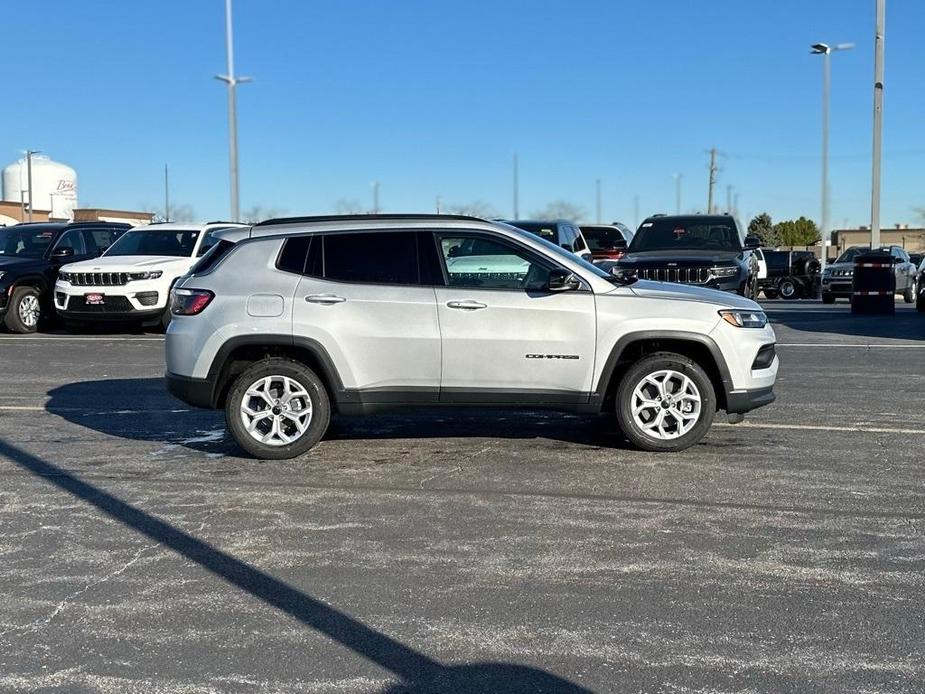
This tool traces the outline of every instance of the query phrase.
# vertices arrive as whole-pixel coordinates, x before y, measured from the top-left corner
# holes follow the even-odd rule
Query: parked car
[[[592,254],[587,242],[578,226],[568,220],[542,221],[520,220],[512,221],[498,220],[534,234],[569,251],[591,262]]]
[[[822,279],[822,302],[831,305],[838,298],[850,298],[852,292],[854,261],[856,256],[870,252],[870,248],[866,246],[855,246],[847,249],[824,271]],[[908,253],[900,245],[881,246],[878,250],[892,255],[896,285],[896,294],[901,295],[906,303],[916,302],[917,268],[910,260]]]
[[[585,224],[580,226],[580,230],[584,237],[591,252],[593,261],[612,260],[617,260],[624,256],[627,247],[633,236],[633,232],[621,223],[615,222],[609,225]]]
[[[758,287],[768,299],[780,298],[791,300],[818,296],[820,263],[812,251],[788,251],[764,250],[763,255],[767,270],[764,278],[759,276]]]
[[[732,215],[657,215],[645,219],[636,232],[624,257],[618,261],[615,270],[645,279],[696,285],[736,293],[751,298],[757,297],[758,262],[751,251],[760,247],[760,239],[752,236],[745,237]]]
[[[918,269],[916,287],[917,292],[916,303],[917,311],[925,313],[925,259],[923,259]]]
[[[915,268],[920,268],[925,260],[925,253],[920,253],[909,253],[910,262],[911,262],[917,267]]]
[[[53,223],[40,222],[18,224],[0,228],[0,317],[8,330],[17,333],[31,333],[36,331],[41,320],[54,315],[51,291],[55,284],[61,264],[75,260],[94,258],[111,245],[131,225],[102,222]]]
[[[62,267],[55,288],[54,304],[58,314],[68,321],[77,322],[128,320],[166,325],[170,319],[168,302],[171,285],[217,242],[215,231],[244,226],[230,223],[191,224],[177,223],[161,223],[132,228],[115,242],[101,257],[88,261],[72,263]]]
[[[199,407],[224,408],[229,431],[241,447],[254,456],[272,459],[290,458],[308,450],[322,438],[332,413],[365,414],[405,407],[454,406],[532,408],[614,414],[621,430],[632,443],[649,451],[680,451],[703,438],[717,410],[726,410],[731,421],[741,421],[743,413],[770,403],[778,366],[774,333],[757,303],[741,297],[697,287],[624,279],[609,274],[549,241],[512,226],[469,217],[440,215],[288,218],[216,233],[220,241],[172,290],[173,319],[166,334],[167,389],[179,399]]]

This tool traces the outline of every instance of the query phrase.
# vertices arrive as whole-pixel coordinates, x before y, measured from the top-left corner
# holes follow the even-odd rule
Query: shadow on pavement
[[[195,450],[242,455],[225,430],[224,412],[192,409],[168,395],[162,378],[141,379],[115,379],[79,382],[56,387],[48,393],[47,411],[80,425],[112,436],[186,446]],[[432,413],[420,410],[399,414],[335,418],[327,435],[327,440],[430,438],[546,438],[586,445],[618,448],[627,445],[606,417],[591,417],[543,411],[496,411],[488,414],[483,410],[456,408]]]
[[[847,306],[830,307],[817,302],[813,305],[794,305],[792,301],[772,304],[766,303],[762,304],[773,325],[783,325],[793,330],[806,333],[848,337],[862,337],[880,339],[925,340],[925,314],[919,313],[914,309],[897,304],[895,315],[853,315]]]
[[[92,506],[131,529],[157,542],[236,587],[243,590],[397,676],[402,683],[385,688],[388,694],[427,692],[457,692],[461,693],[494,692],[585,692],[589,691],[550,673],[534,668],[504,663],[485,663],[460,666],[446,665],[382,633],[280,580],[125,502],[101,488],[86,482],[46,461],[0,439],[0,454],[20,467]]]

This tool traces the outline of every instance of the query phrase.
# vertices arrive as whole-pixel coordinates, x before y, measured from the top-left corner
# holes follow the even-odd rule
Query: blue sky
[[[484,200],[504,216],[511,214],[511,158],[519,152],[522,217],[559,198],[580,205],[593,217],[595,179],[602,178],[604,218],[634,222],[634,196],[642,214],[674,211],[674,172],[683,174],[683,209],[706,207],[708,147],[723,150],[717,196],[724,206],[727,184],[735,187],[743,215],[768,210],[777,219],[805,214],[818,220],[821,116],[821,58],[809,54],[810,43],[854,41],[858,48],[833,56],[831,171],[832,225],[869,223],[874,0],[559,1],[327,0],[235,0],[236,70],[257,80],[238,89],[242,210],[257,205],[293,214],[330,212],[342,198],[371,207],[371,181],[378,180],[383,211],[432,211],[438,194],[448,205]],[[191,205],[200,219],[228,216],[226,91],[212,76],[225,71],[223,0],[128,2],[48,0],[4,6],[4,48],[16,71],[7,71],[6,104],[0,111],[0,159],[5,164],[27,148],[39,149],[78,169],[81,206],[123,207],[162,206],[163,164],[170,164],[172,201]],[[883,203],[883,225],[915,221],[914,207],[925,206],[921,169],[925,156],[925,55],[920,48],[925,2],[890,0],[887,17]]]

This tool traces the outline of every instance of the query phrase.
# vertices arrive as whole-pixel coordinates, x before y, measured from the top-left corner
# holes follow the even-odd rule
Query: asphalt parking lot
[[[851,317],[846,304],[766,302],[781,344],[777,403],[735,426],[719,422],[701,445],[679,455],[655,455],[627,449],[603,420],[534,412],[491,417],[465,411],[441,415],[339,420],[319,448],[296,461],[262,462],[238,457],[219,413],[189,410],[162,389],[163,339],[153,334],[0,336],[0,692],[295,692],[514,691],[701,692],[922,691],[925,672],[925,317],[898,303],[896,317]]]

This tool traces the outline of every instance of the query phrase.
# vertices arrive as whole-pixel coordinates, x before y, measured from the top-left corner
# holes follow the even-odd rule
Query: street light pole
[[[26,154],[27,168],[27,182],[29,194],[28,211],[28,221],[33,222],[33,195],[32,172],[32,156],[39,152],[32,150],[27,150]]]
[[[811,53],[823,55],[823,95],[822,116],[823,120],[822,137],[822,170],[821,193],[821,218],[820,222],[821,246],[820,271],[824,271],[827,261],[828,248],[826,243],[829,235],[829,200],[828,167],[829,120],[830,100],[830,58],[832,52],[850,49],[854,47],[854,43],[844,43],[833,46],[823,43],[818,43],[811,46]]]
[[[873,127],[872,185],[871,204],[871,247],[877,249],[880,245],[880,194],[881,172],[882,120],[884,64],[885,0],[877,0],[876,7],[874,100]]]
[[[232,0],[226,0],[225,4],[226,22],[226,41],[227,75],[217,75],[216,79],[226,83],[228,87],[229,160],[231,221],[238,221],[240,216],[239,200],[237,133],[236,92],[236,85],[252,81],[251,77],[236,77],[234,71],[234,55],[232,17]]]

